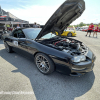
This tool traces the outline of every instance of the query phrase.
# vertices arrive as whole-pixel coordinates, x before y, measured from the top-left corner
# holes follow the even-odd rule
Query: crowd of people
[[[87,37],[88,33],[90,33],[89,36],[90,37],[91,36],[91,32],[93,32],[93,38],[96,33],[96,39],[97,37],[97,33],[99,29],[98,25],[97,25],[94,27],[93,23],[91,23],[88,28],[88,30],[86,35]]]
[[[21,28],[21,27],[18,23],[17,26],[12,28],[11,25],[6,25],[8,31],[11,31],[17,28]],[[40,28],[40,25],[35,22],[32,27],[35,28]],[[26,26],[30,27],[30,25],[26,25],[25,28]]]
[[[33,28],[40,28],[40,25],[35,22],[33,25]],[[18,24],[16,28],[21,28],[19,24]],[[30,26],[29,25],[29,27],[30,27]]]

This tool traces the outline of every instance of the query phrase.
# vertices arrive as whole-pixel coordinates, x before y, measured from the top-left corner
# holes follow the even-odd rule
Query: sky
[[[15,0],[17,1],[13,0],[0,0],[0,4],[1,8],[8,12],[12,13],[14,15],[19,18],[23,20],[30,21],[28,22],[32,23],[36,22],[42,25],[44,25],[52,15],[57,9],[65,0]],[[100,0],[84,0],[85,2],[86,8],[84,12],[81,16],[82,17],[80,17],[70,24],[75,25],[81,23],[79,22],[90,23],[100,23]]]

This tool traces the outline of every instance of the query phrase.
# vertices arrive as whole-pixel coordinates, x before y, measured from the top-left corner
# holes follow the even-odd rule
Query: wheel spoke
[[[49,64],[48,61],[45,61],[46,64]]]
[[[42,55],[41,57],[41,61],[44,61],[44,57]]]
[[[40,55],[36,57],[36,64],[40,71],[44,73],[47,73],[49,69],[49,62],[48,61],[44,56]]]
[[[48,66],[46,65],[45,64],[45,69],[48,70]]]
[[[37,63],[41,63],[40,59],[39,61],[38,59]]]
[[[38,62],[38,66],[40,69],[41,66]]]
[[[40,67],[41,70],[44,71],[44,67]]]

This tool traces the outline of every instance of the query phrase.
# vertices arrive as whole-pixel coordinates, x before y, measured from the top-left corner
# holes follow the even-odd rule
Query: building
[[[29,24],[29,22],[24,20],[20,19],[9,12],[7,12],[2,9],[1,8],[0,6],[0,24],[6,24],[4,25],[9,24],[11,24],[13,28],[13,25],[17,24],[21,24],[21,25],[25,24]]]

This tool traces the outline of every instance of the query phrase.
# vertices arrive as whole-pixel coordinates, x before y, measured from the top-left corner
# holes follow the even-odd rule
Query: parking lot
[[[91,35],[91,37],[85,37],[85,34],[87,33],[83,32],[77,31],[77,37],[72,37],[79,40],[85,43],[94,53],[96,55],[96,59],[94,68],[92,72],[86,74],[86,75],[79,77],[72,77],[68,76],[55,72],[49,75],[44,75],[39,72],[34,63],[34,60],[29,58],[26,58],[23,56],[14,52],[15,53],[7,53],[4,47],[2,40],[0,40],[0,100],[100,100],[100,33],[98,33],[98,38],[96,38]],[[32,94],[4,94],[4,92],[14,92],[12,91],[19,92],[32,92]]]

